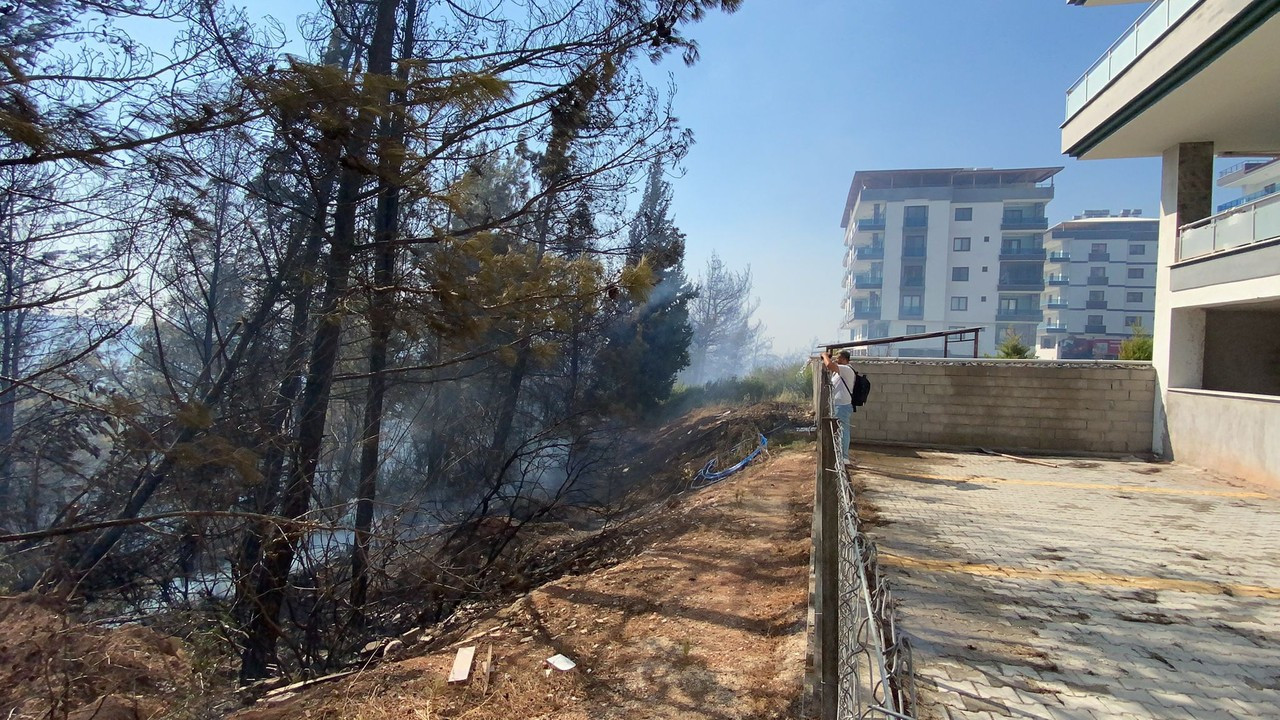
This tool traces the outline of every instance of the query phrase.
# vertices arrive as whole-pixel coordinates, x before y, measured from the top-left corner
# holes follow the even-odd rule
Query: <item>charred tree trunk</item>
[[[370,147],[377,110],[366,107],[359,110],[338,186],[330,250],[325,269],[326,282],[300,409],[295,451],[282,496],[280,515],[296,520],[308,512],[322,445],[341,332],[343,309],[356,245],[355,224],[360,194],[367,175],[359,168]],[[251,680],[266,676],[274,657],[279,632],[279,616],[288,586],[288,580],[298,546],[306,535],[295,527],[275,528],[270,531],[254,586],[254,601],[245,631],[240,679]],[[389,76],[397,1],[379,0],[369,53],[369,75]]]
[[[374,221],[375,267],[369,313],[370,331],[369,372],[361,447],[360,474],[356,496],[357,502],[351,563],[352,577],[351,595],[352,625],[358,629],[364,626],[364,606],[367,601],[370,535],[379,468],[381,430],[387,381],[384,372],[388,363],[388,347],[394,319],[395,304],[393,291],[397,261],[401,182],[399,176],[405,127],[402,114],[396,112],[384,121],[383,146],[380,153],[378,202]],[[413,24],[416,13],[416,0],[407,0],[405,14],[406,20],[400,57],[412,57],[414,37]],[[408,80],[408,65],[403,63],[398,73],[401,84]]]

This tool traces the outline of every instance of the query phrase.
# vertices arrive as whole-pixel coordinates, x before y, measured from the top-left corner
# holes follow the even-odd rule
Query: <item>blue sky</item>
[[[1076,161],[1060,154],[1060,125],[1064,118],[1065,91],[1146,8],[1143,3],[1094,8],[1069,7],[1064,0],[745,0],[738,14],[713,16],[689,31],[700,43],[702,60],[691,69],[670,61],[659,70],[673,72],[677,83],[676,114],[697,136],[682,177],[673,179],[676,222],[688,236],[687,272],[696,277],[714,250],[732,268],[752,267],[762,318],[779,351],[810,349],[810,341],[838,339],[842,247],[841,212],[855,170],[900,168],[1064,166],[1048,213],[1051,224],[1090,208],[1139,208],[1152,217],[1159,210],[1159,159]]]

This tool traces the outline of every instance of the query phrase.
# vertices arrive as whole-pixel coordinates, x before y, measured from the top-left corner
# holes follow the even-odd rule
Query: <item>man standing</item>
[[[845,349],[838,353],[835,362],[825,351],[820,355],[824,365],[831,374],[832,391],[831,395],[833,415],[838,421],[840,434],[837,446],[841,462],[849,465],[849,452],[851,440],[851,422],[853,411],[852,391],[856,381],[856,373],[849,364],[851,354]]]

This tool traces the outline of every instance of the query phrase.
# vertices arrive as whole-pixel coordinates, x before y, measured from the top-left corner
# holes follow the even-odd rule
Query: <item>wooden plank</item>
[[[466,646],[468,647],[459,648],[456,654],[448,680],[449,684],[464,683],[469,679],[472,664],[476,650],[476,646]]]
[[[485,657],[480,666],[481,673],[480,680],[482,694],[487,693],[493,667],[493,645],[489,644],[486,650]]]

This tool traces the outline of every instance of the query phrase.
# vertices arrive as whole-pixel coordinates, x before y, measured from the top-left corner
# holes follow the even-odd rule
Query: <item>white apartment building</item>
[[[1212,203],[1215,157],[1251,158],[1280,155],[1280,0],[1162,0],[1152,3],[1067,93],[1067,118],[1062,127],[1063,152],[1080,159],[1097,159],[1158,156],[1163,159],[1153,358],[1158,380],[1155,447],[1177,460],[1280,486],[1280,193],[1262,192],[1275,181],[1270,163],[1229,167],[1223,183],[1252,192],[1235,205],[1215,209]],[[1114,4],[1121,0],[1069,0],[1072,5]]]
[[[938,169],[859,171],[854,175],[841,222],[845,232],[843,324],[850,340],[872,339],[981,326],[979,354],[992,354],[1008,328],[1018,332],[1029,346],[1036,342],[1036,326],[1043,320],[1040,302],[1044,284],[1043,266],[1045,255],[1040,239],[1047,228],[1045,209],[1054,194],[1052,180],[1062,167],[1004,169]],[[942,356],[942,339],[891,348],[879,347],[873,352],[906,356]]]
[[[1037,356],[1044,359],[1117,359],[1122,341],[1132,336],[1135,327],[1151,333],[1154,315],[1158,220],[1141,217],[1140,211],[1123,210],[1118,216],[1104,211],[1088,211],[1072,220],[1057,224],[1044,235],[1046,286],[1042,301],[1044,321],[1040,328]]]

